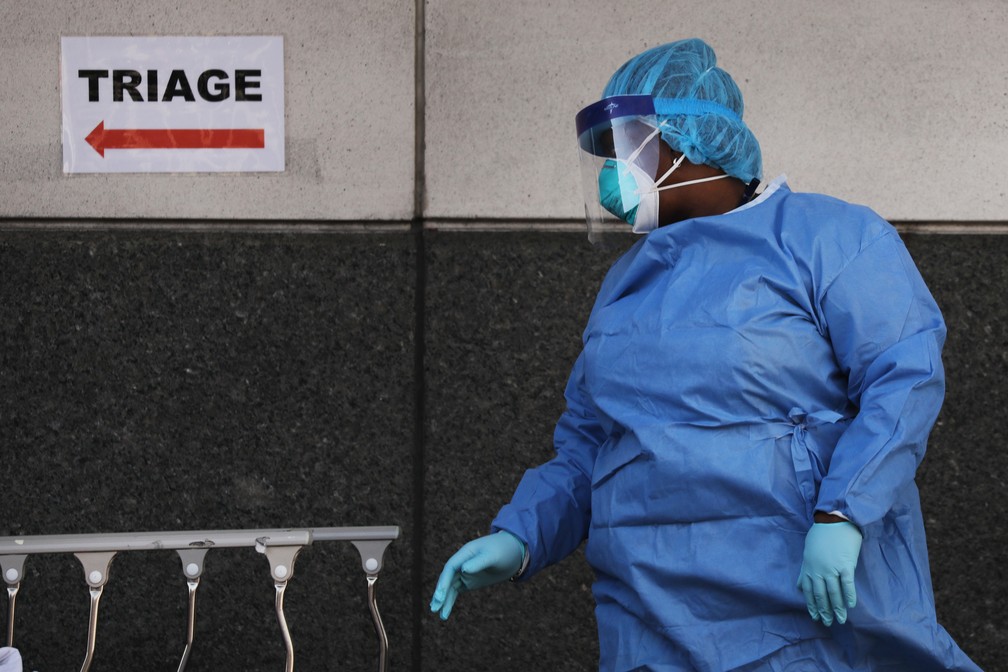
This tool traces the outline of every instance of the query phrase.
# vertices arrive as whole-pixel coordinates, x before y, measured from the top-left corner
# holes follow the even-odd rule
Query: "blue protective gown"
[[[894,670],[979,670],[936,621],[923,523],[914,476],[945,393],[940,353],[946,332],[941,314],[895,230],[871,210],[820,195],[792,193],[781,179],[752,204],[723,215],[681,222],[652,231],[615,263],[601,286],[566,391],[567,408],[555,429],[556,458],[526,473],[511,502],[500,511],[492,528],[509,530],[529,545],[527,577],[569,555],[587,538],[586,557],[593,570],[602,670]],[[858,603],[845,624],[828,627],[811,620],[796,582],[814,511],[837,512],[861,527],[864,538],[856,576]]]

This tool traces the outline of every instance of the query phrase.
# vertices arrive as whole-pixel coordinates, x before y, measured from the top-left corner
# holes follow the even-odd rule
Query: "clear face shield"
[[[613,234],[625,234],[630,226],[635,232],[642,233],[653,228],[657,219],[658,197],[654,189],[660,157],[660,127],[656,118],[653,99],[649,96],[618,96],[604,99],[581,110],[576,117],[581,172],[589,239],[594,245]]]
[[[662,115],[679,114],[693,115],[716,114],[729,118],[738,118],[734,112],[714,102],[689,99],[655,99],[648,96],[614,96],[602,100],[583,109],[576,118],[580,152],[580,161],[589,239],[594,245],[608,239],[612,233],[625,233],[628,223],[634,233],[643,234],[659,227],[659,192],[731,177],[723,174],[666,184],[667,180],[685,160],[685,155],[666,159],[670,166],[658,176],[661,154],[661,132],[664,122],[657,121],[656,106]]]

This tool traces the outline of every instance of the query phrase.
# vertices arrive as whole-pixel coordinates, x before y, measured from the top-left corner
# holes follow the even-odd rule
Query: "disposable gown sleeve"
[[[899,236],[892,230],[867,244],[828,286],[820,305],[837,360],[848,377],[848,396],[858,411],[836,446],[819,491],[816,510],[827,512],[838,511],[862,528],[881,519],[890,511],[904,487],[911,482],[925,452],[927,439],[942,404],[945,387],[941,354],[946,332],[942,315]]]
[[[507,530],[525,542],[529,553],[528,565],[521,578],[527,578],[546,566],[558,562],[574,551],[587,536],[591,513],[591,475],[599,447],[606,436],[589,405],[584,389],[584,353],[575,362],[565,393],[567,406],[556,426],[554,436],[555,458],[525,473],[510,502],[501,509],[492,524],[493,531]]]

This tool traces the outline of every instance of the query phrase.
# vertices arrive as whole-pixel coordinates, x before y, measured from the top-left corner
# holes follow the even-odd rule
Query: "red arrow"
[[[102,120],[85,139],[103,158],[107,149],[208,149],[237,148],[260,149],[264,147],[264,129],[105,129]]]

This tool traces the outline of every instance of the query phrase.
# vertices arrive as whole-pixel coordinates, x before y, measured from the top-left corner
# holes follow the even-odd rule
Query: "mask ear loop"
[[[657,180],[656,179],[655,184],[658,191],[663,187],[658,187],[657,185],[660,185],[682,164],[686,157],[685,153],[682,153],[680,157],[674,161],[670,169]]]
[[[679,168],[686,158],[685,153],[682,153],[678,158],[674,160],[672,165],[665,174],[655,181],[651,187],[645,190],[637,190],[637,195],[642,196],[646,194],[668,189],[684,186],[713,179],[719,179],[722,177],[727,177],[727,175],[713,177],[679,183],[672,185],[658,186],[668,178],[675,170]]]
[[[625,160],[626,165],[632,164],[648,144],[660,133],[661,129],[667,122],[662,121],[660,125],[654,129],[637,148]]]
[[[687,181],[669,185],[659,186],[663,182],[682,164],[686,157],[685,153],[682,153],[679,158],[674,161],[671,167],[661,178],[656,181],[654,191],[661,191],[722,179],[730,177],[730,175],[726,174],[719,175]]]
[[[720,175],[697,179],[664,186],[656,188],[655,191],[667,190],[705,182],[713,181],[732,177],[727,174]]]

